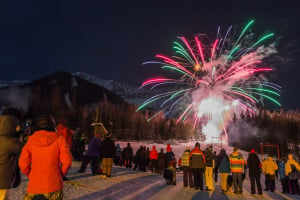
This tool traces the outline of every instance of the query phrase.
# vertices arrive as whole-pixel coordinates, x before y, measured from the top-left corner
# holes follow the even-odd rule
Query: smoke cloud
[[[30,94],[31,94],[30,89],[25,88],[19,89],[21,88],[12,87],[14,88],[9,88],[5,90],[1,91],[0,96],[0,101],[1,107],[2,109],[6,107],[13,107],[21,109],[25,112],[27,111],[29,106]]]

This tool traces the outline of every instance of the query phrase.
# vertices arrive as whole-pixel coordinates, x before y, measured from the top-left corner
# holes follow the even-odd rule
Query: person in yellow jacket
[[[190,152],[190,147],[186,147],[186,148],[183,154],[182,153],[182,158],[181,163],[183,171],[183,183],[184,187],[188,187],[188,185],[192,188],[194,187],[193,178],[193,172],[191,168],[190,167],[190,162],[189,158]]]
[[[276,163],[271,155],[270,156],[269,154],[267,159],[263,161],[262,166],[262,171],[265,175],[265,191],[271,190],[269,191],[274,192],[275,186],[275,172],[278,168],[277,164]]]
[[[300,193],[299,188],[298,180],[299,176],[300,166],[298,162],[294,160],[294,159],[291,153],[290,155],[289,153],[288,158],[288,159],[285,165],[285,175],[289,177],[289,180],[290,184],[289,184],[291,188],[291,194],[298,194]]]

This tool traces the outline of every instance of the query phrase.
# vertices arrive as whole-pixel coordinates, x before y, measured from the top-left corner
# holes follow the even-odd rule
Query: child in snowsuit
[[[176,185],[176,168],[174,168],[174,164],[173,161],[170,161],[168,166],[164,171],[164,177],[166,180],[166,184],[169,185]]]

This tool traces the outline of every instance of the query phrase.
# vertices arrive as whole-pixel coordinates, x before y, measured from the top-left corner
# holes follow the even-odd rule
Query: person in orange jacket
[[[54,199],[61,200],[63,196],[62,190],[63,188],[63,178],[70,168],[72,164],[72,156],[67,143],[63,136],[56,133],[56,127],[54,118],[50,115],[39,115],[34,121],[33,125],[34,131],[33,135],[29,136],[28,141],[22,150],[19,161],[19,165],[21,172],[27,176],[29,180],[27,190],[24,197],[24,200],[30,200],[36,196],[42,195],[48,199]]]
[[[151,151],[150,152],[150,168],[153,173],[153,171],[157,173],[158,173],[158,153],[154,144],[153,147]]]

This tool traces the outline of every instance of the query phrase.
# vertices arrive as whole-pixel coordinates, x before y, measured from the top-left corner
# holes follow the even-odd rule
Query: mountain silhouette
[[[57,72],[33,81],[21,85],[2,88],[0,90],[0,105],[2,108],[7,107],[14,107],[21,108],[30,115],[35,115],[43,113],[50,113],[59,118],[64,117],[71,112],[78,112],[81,108],[97,104],[100,102],[105,102],[116,105],[128,104],[127,102],[112,92],[96,84],[94,84],[88,81],[75,76],[67,72],[61,71],[63,72]]]

